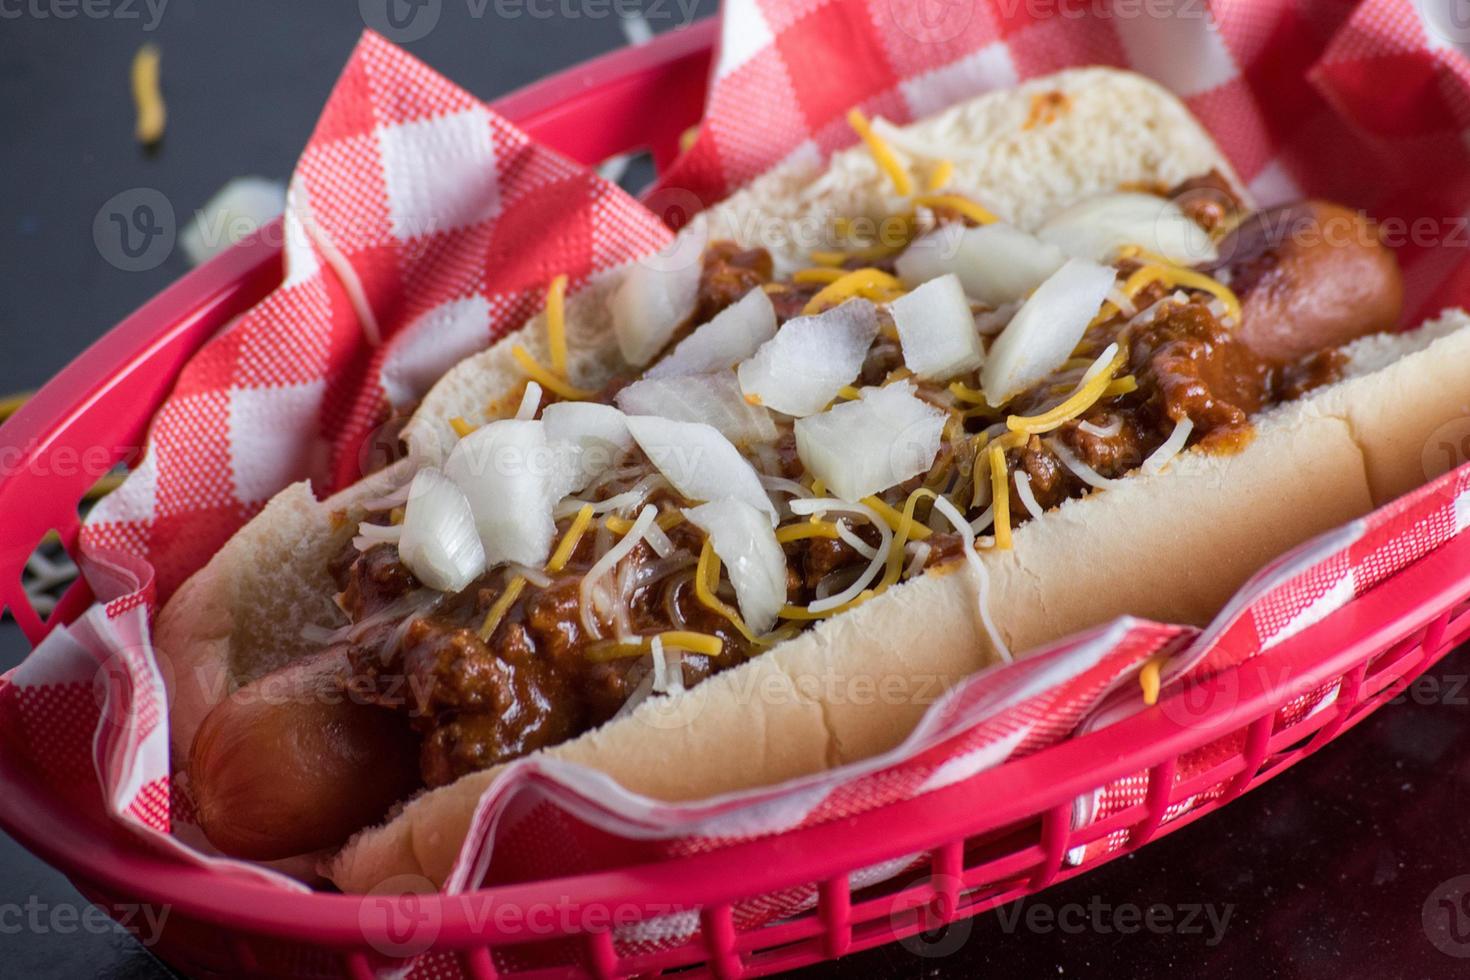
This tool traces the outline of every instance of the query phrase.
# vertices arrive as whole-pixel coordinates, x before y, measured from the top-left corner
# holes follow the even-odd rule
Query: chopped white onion
[[[968,524],[976,534],[991,527],[994,523],[994,505],[991,504],[976,518]]]
[[[1089,421],[1080,421],[1076,427],[1081,431],[1099,438],[1111,438],[1119,434],[1122,429],[1122,418],[1115,418],[1107,427],[1101,427]]]
[[[653,464],[682,496],[699,503],[729,497],[742,500],[767,514],[773,526],[777,519],[777,512],[762,486],[754,468],[718,430],[705,423],[676,421],[649,416],[629,416],[627,421],[630,432]]]
[[[1059,248],[1011,226],[994,223],[970,229],[956,224],[946,225],[915,241],[896,259],[895,268],[906,284],[913,286],[948,273],[956,274],[967,295],[989,306],[995,307],[1022,299],[1062,266],[1067,257]]]
[[[980,374],[981,387],[989,404],[999,406],[1049,376],[1069,358],[1115,281],[1114,269],[1085,260],[1071,259],[1041,285],[1022,306],[992,346]]]
[[[543,392],[541,385],[534,381],[528,381],[520,403],[514,417],[519,420],[530,420],[534,419],[539,408]]]
[[[767,491],[772,491],[788,493],[794,498],[805,498],[813,496],[810,489],[797,481],[783,477],[761,474],[759,478],[762,485]]]
[[[756,634],[766,633],[775,625],[779,611],[786,600],[786,562],[784,553],[764,512],[739,499],[724,498],[682,511],[688,520],[707,534],[713,550],[725,567],[735,591],[741,614],[748,627]]]
[[[915,395],[914,384],[905,381],[878,388],[863,388],[860,399],[842,403],[821,414],[798,420],[794,427],[798,454],[807,469],[836,495],[851,502],[889,488],[929,469],[938,453],[947,415]]]
[[[547,440],[553,444],[566,444],[574,448],[575,473],[569,477],[568,493],[581,490],[597,477],[606,472],[633,447],[633,441],[622,412],[613,406],[591,402],[558,402],[546,407],[542,414]]]
[[[282,181],[255,176],[247,176],[231,179],[199,209],[179,234],[178,241],[191,264],[197,265],[225,251],[281,214],[286,207],[286,188]]]
[[[438,469],[427,467],[419,471],[412,482],[399,539],[399,554],[403,562],[424,585],[442,592],[460,592],[486,571],[486,553],[477,531],[473,513],[463,490]]]
[[[1019,468],[1014,471],[1013,476],[1018,498],[1029,516],[1034,518],[1041,516],[1043,511],[1035,497],[1030,484],[1029,474]]]
[[[848,527],[845,521],[840,520],[835,522],[837,537],[864,558],[872,559],[877,551]]]
[[[854,299],[821,313],[792,319],[737,368],[742,393],[773,410],[800,417],[820,412],[835,398],[841,388],[851,383],[858,375],[879,327],[875,306],[866,300]]]
[[[1107,296],[1107,300],[1115,305],[1124,316],[1133,316],[1136,311],[1136,307],[1131,297],[1124,293],[1120,285],[1115,284]]]
[[[353,540],[354,547],[360,551],[365,551],[377,544],[384,543],[397,543],[400,539],[402,527],[398,525],[379,525],[366,522],[359,523],[358,533]]]
[[[1104,477],[1093,468],[1078,457],[1064,444],[1060,440],[1050,439],[1045,442],[1066,468],[1086,484],[1098,489],[1111,489],[1119,485],[1122,481],[1116,479]]]
[[[331,646],[360,640],[377,627],[399,620],[408,622],[434,609],[444,598],[444,594],[426,588],[413,590],[364,618],[332,630],[325,629],[309,624],[301,629],[301,636],[310,642]]]
[[[405,504],[408,498],[411,479],[390,492],[378,497],[363,501],[356,505],[363,511],[368,512],[386,511]]]
[[[556,532],[552,511],[559,498],[555,484],[562,478],[562,456],[547,443],[543,422],[506,419],[488,423],[457,442],[446,463],[443,472],[461,488],[469,502],[489,567],[507,561],[536,566],[545,564]]]
[[[652,692],[660,694],[672,694],[683,690],[682,665],[682,657],[680,651],[665,647],[661,637],[655,635],[651,642],[651,655],[653,666],[653,675]]]
[[[832,512],[856,514],[865,518],[880,533],[880,543],[862,573],[840,592],[814,601],[806,607],[809,613],[819,614],[838,607],[854,599],[864,591],[884,568],[893,542],[893,533],[885,521],[871,508],[864,504],[828,498],[817,498],[808,500],[792,501],[791,506],[793,513],[802,516]]]
[[[646,378],[623,389],[616,397],[617,405],[630,416],[655,416],[676,421],[703,422],[711,425],[739,448],[774,441],[779,434],[769,410],[746,400],[732,371],[723,371],[710,375],[690,375],[661,378]]]
[[[983,336],[994,336],[1000,333],[1009,323],[1021,306],[1022,302],[1010,302],[991,310],[980,312],[975,315],[976,330]]]
[[[984,361],[984,350],[968,301],[957,277],[951,274],[928,281],[888,305],[898,333],[905,365],[922,379],[943,380],[978,369]]]
[[[673,543],[664,530],[655,522],[647,530],[645,537],[652,549],[659,558],[667,558],[673,553],[674,549]]]
[[[585,629],[595,638],[601,639],[602,633],[593,613],[594,605],[593,589],[599,585],[601,579],[611,571],[643,540],[648,527],[652,525],[657,515],[657,508],[648,504],[642,510],[626,534],[597,560],[584,576],[579,585],[580,618]]]
[[[628,511],[642,504],[653,491],[668,485],[668,481],[659,473],[647,475],[627,490],[599,501],[589,501],[584,499],[568,497],[558,504],[554,511],[554,516],[559,519],[574,515],[584,506],[588,505],[592,506],[594,515],[620,511]]]
[[[1104,263],[1113,261],[1122,246],[1135,245],[1182,265],[1196,265],[1215,261],[1219,255],[1209,234],[1185,214],[1176,203],[1153,195],[1136,192],[1117,192],[1084,199],[1053,215],[1038,232],[1041,238],[1056,245],[1070,256]]]
[[[934,507],[962,537],[966,562],[976,578],[978,612],[982,623],[997,653],[1008,663],[1013,661],[1008,645],[993,621],[988,604],[989,578],[988,573],[976,552],[974,531],[951,501],[941,495],[934,500]]]
[[[755,287],[739,300],[696,329],[676,346],[671,353],[650,367],[645,373],[645,378],[660,378],[696,374],[707,374],[732,368],[750,356],[777,332],[777,316],[769,297],[761,287]]]
[[[614,333],[624,360],[634,367],[644,367],[666,346],[676,331],[695,312],[702,266],[697,254],[686,254],[691,250],[683,250],[685,255],[662,262],[657,257],[638,260],[627,267],[626,274],[609,301]]]
[[[549,587],[554,580],[543,568],[533,567],[520,564],[512,563],[506,566],[511,574],[525,578],[528,584],[541,588]]]
[[[643,675],[631,693],[611,719],[615,721],[629,716],[644,702],[655,693],[653,689],[655,678],[652,671],[646,671]]]
[[[1144,461],[1141,468],[1145,473],[1154,474],[1161,472],[1168,463],[1184,449],[1193,427],[1193,421],[1187,416],[1177,422],[1169,437]]]
[[[904,578],[908,579],[920,574],[927,563],[933,548],[926,542],[911,542],[907,547],[911,554],[910,560],[904,571]]]

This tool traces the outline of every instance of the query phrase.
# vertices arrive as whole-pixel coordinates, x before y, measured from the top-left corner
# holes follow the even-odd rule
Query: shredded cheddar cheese
[[[476,427],[460,416],[456,416],[449,419],[449,424],[459,438],[466,437],[475,431]]]
[[[937,495],[934,491],[919,487],[911,493],[907,499],[902,514],[901,527],[897,528],[895,537],[888,555],[884,574],[876,591],[880,593],[897,583],[904,567],[904,548],[908,541],[910,528],[923,527],[914,518],[915,507],[922,497],[937,499]]]
[[[545,309],[552,368],[556,375],[562,378],[567,376],[568,353],[565,326],[565,297],[568,278],[566,274],[560,274],[553,279],[549,287]]]
[[[894,291],[904,290],[902,282],[892,275],[875,268],[862,268],[844,274],[831,282],[814,295],[803,308],[802,315],[810,315],[830,306],[834,306],[855,295],[862,295],[882,301]]]
[[[835,524],[823,521],[814,515],[811,520],[784,526],[776,530],[776,540],[782,544],[815,537],[838,539],[839,535]]]
[[[987,209],[963,196],[950,194],[946,195],[924,194],[914,198],[915,204],[932,208],[942,208],[956,212],[982,225],[995,223],[1000,219]]]
[[[1126,351],[1120,349],[1106,367],[1095,376],[1077,387],[1073,394],[1052,409],[1035,416],[1009,416],[1006,421],[1007,427],[1013,432],[1036,434],[1048,432],[1083,413],[1102,397],[1117,370],[1121,367],[1126,356]]]
[[[633,527],[634,521],[614,515],[607,515],[602,522],[615,534],[624,535]],[[672,510],[661,513],[654,523],[658,525],[662,530],[667,530],[683,522],[684,518],[681,512]]]
[[[526,584],[526,579],[518,574],[510,581],[505,590],[497,599],[490,609],[478,633],[479,638],[485,642],[489,641],[500,624],[510,607],[520,595]]]
[[[571,558],[591,522],[593,515],[593,505],[586,504],[580,509],[546,565],[546,571],[552,573],[560,572]]]
[[[821,283],[828,284],[836,281],[847,274],[844,269],[826,266],[799,270],[793,274],[792,281],[798,283]]]
[[[875,132],[867,119],[859,109],[854,108],[848,113],[847,120],[849,124],[866,145],[879,169],[889,177],[897,194],[906,197],[913,193],[913,184],[912,179],[888,144]]]
[[[1146,704],[1152,706],[1157,702],[1161,686],[1161,672],[1163,664],[1168,660],[1167,655],[1160,654],[1150,658],[1140,669],[1138,678],[1143,694],[1143,698]]]
[[[926,186],[926,190],[931,193],[937,192],[944,188],[953,177],[954,167],[953,161],[946,159],[938,162],[930,174]]]
[[[903,535],[908,539],[919,541],[927,539],[932,533],[931,529],[906,516],[875,495],[863,499],[862,503],[874,510],[895,532]]]
[[[993,412],[997,410],[990,407],[984,395],[981,391],[967,386],[961,382],[955,381],[948,385],[948,389],[959,401],[983,407]]]
[[[994,536],[997,549],[1009,550],[1012,546],[1009,507],[1009,493],[1005,455],[1005,446],[998,440],[989,446],[988,453],[992,485]]]
[[[843,399],[849,401],[861,399],[861,391],[852,385],[846,385],[838,390],[838,396]]]
[[[130,76],[132,92],[136,110],[135,138],[141,145],[150,146],[158,142],[164,134],[166,122],[166,108],[160,86],[160,52],[155,44],[144,44],[137,51],[132,62]]]
[[[1130,374],[1115,379],[1108,384],[1103,393],[1103,397],[1108,398],[1116,397],[1137,391],[1138,385],[1135,376]]]
[[[587,656],[596,662],[604,662],[615,659],[638,656],[650,650],[654,639],[658,640],[663,647],[689,651],[712,657],[719,655],[723,649],[723,641],[716,635],[687,630],[669,630],[650,636],[643,636],[594,645],[588,649]]]
[[[1149,264],[1138,269],[1130,275],[1121,287],[1124,294],[1132,298],[1148,285],[1157,281],[1169,286],[1180,286],[1209,293],[1220,299],[1237,326],[1243,321],[1240,301],[1230,289],[1207,275],[1181,266],[1161,264]]]
[[[715,592],[718,585],[721,565],[710,540],[706,538],[697,562],[694,580],[696,597],[698,601],[730,622],[747,641],[755,643],[760,642],[745,623],[737,611],[719,599]]]
[[[574,401],[590,399],[595,396],[596,392],[576,387],[543,366],[521,345],[515,345],[511,352],[513,358],[528,377],[537,382],[563,399]]]
[[[818,613],[814,613],[804,606],[787,605],[783,606],[779,613],[780,618],[790,620],[810,621],[824,619],[834,616],[852,609],[872,598],[877,594],[876,590],[870,588],[863,591],[846,603]]]

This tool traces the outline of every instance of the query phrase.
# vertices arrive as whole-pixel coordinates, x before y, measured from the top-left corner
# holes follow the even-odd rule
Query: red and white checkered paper
[[[163,688],[148,642],[148,614],[278,489],[306,476],[325,489],[350,481],[376,426],[413,402],[448,365],[513,328],[538,307],[550,277],[568,271],[574,286],[669,239],[650,214],[613,187],[532,142],[480,103],[376,36],[367,35],[350,61],[293,176],[285,284],[200,351],[155,419],[144,464],[94,514],[84,534],[86,568],[103,603],[55,633],[0,688],[0,734],[8,750],[29,752],[81,806],[100,805],[153,842],[228,873],[288,879],[193,850],[186,800],[170,790]],[[1338,198],[1383,218],[1432,219],[1443,245],[1421,236],[1401,249],[1414,315],[1470,300],[1470,283],[1447,227],[1470,208],[1470,64],[1404,0],[1222,0],[1161,19],[1156,4],[1030,0],[728,0],[706,119],[697,139],[661,182],[712,201],[782,159],[821,156],[854,141],[842,118],[851,105],[903,122],[966,97],[1075,64],[1108,63],[1136,68],[1175,89],[1215,136],[1259,198],[1267,202],[1308,194]],[[667,806],[633,796],[597,774],[541,759],[520,762],[485,796],[449,886],[453,891],[704,851],[795,826],[805,827],[931,791],[1137,709],[1136,668],[1159,651],[1177,654],[1168,674],[1221,670],[1260,655],[1460,532],[1470,521],[1470,470],[1462,468],[1377,513],[1304,546],[1260,573],[1207,632],[1124,618],[1015,664],[974,677],[935,705],[904,746],[861,765],[706,804]],[[811,905],[809,888],[740,903],[737,924],[750,928]],[[688,937],[694,918],[674,916],[619,935],[623,948],[654,947]],[[1081,821],[1140,799],[1138,781],[1125,780],[1079,805]],[[854,875],[854,882],[878,881],[909,864],[902,860]],[[415,972],[451,976],[458,968],[429,954]],[[306,228],[319,228],[342,255],[324,254]],[[351,287],[358,285],[375,322],[363,324]],[[1292,709],[1312,711],[1330,692]]]

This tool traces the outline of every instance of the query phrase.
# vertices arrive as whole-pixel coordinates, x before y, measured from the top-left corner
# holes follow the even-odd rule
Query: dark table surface
[[[1022,907],[956,926],[953,932],[853,956],[813,974],[958,977],[1441,977],[1470,972],[1470,902],[1441,903],[1459,894],[1470,860],[1470,653],[1449,658],[1393,704],[1285,777],[1138,854],[1051,890]],[[38,386],[103,331],[187,269],[178,252],[147,271],[125,271],[108,262],[92,238],[93,219],[109,197],[139,187],[159,190],[179,215],[188,215],[229,178],[251,173],[284,179],[358,33],[384,1],[202,3],[195,0],[9,0],[0,4],[0,147],[0,393]],[[423,0],[436,21],[407,48],[479,95],[493,97],[638,36],[643,25],[611,14],[612,5],[582,0],[515,3]],[[173,974],[129,936],[98,922],[66,880],[0,834],[0,976],[168,977]],[[168,137],[157,153],[143,155],[133,143],[127,68],[136,48],[149,40],[161,45],[169,115]],[[619,8],[646,11],[653,31],[673,29],[714,4],[642,0]],[[12,666],[28,649],[13,623],[0,623],[0,667]],[[1165,906],[1169,926],[1138,930],[1143,909]]]

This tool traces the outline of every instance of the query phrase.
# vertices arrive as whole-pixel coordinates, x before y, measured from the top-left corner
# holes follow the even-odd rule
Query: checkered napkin
[[[377,426],[408,407],[449,364],[512,328],[538,306],[550,276],[569,271],[574,288],[596,272],[657,248],[669,233],[616,189],[531,142],[489,109],[371,34],[351,59],[294,174],[287,225],[287,282],[198,353],[155,419],[144,464],[94,514],[84,536],[87,571],[103,603],[51,638],[0,686],[0,734],[8,750],[33,752],[58,789],[106,809],[182,859],[211,862],[222,874],[273,875],[193,849],[187,804],[169,780],[162,687],[148,641],[148,612],[282,485],[309,475],[326,488],[353,478]],[[1081,7],[1044,0],[831,0],[825,3],[730,0],[705,121],[694,143],[663,180],[711,201],[771,165],[794,156],[817,158],[853,140],[841,117],[852,104],[899,121],[916,117],[978,92],[1079,63],[1132,65],[1173,87],[1215,134],[1260,198],[1270,201],[1310,192],[1367,207],[1382,219],[1461,214],[1470,202],[1467,63],[1401,0],[1370,0],[1359,7],[1323,0],[1184,4],[1177,19],[1144,16],[1158,5]],[[936,704],[904,745],[879,758],[792,784],[703,804],[664,806],[629,794],[593,773],[538,759],[518,762],[482,800],[449,886],[455,890],[704,851],[789,828],[810,826],[943,787],[1137,708],[1138,665],[1163,650],[1199,671],[1221,670],[1263,653],[1462,530],[1470,518],[1470,473],[1461,468],[1385,510],[1301,548],[1257,577],[1207,632],[1125,618],[961,685]],[[1402,247],[1413,307],[1421,311],[1467,300],[1462,251],[1411,239]],[[811,905],[812,890],[796,889],[739,903],[736,921],[746,929]],[[682,940],[697,926],[691,914],[645,923],[616,937],[628,951]],[[1123,806],[1137,787],[1119,784],[1089,801],[1083,819]],[[859,885],[894,875],[912,862],[906,857],[853,876]],[[431,954],[419,961],[420,975],[452,975],[458,967]]]

